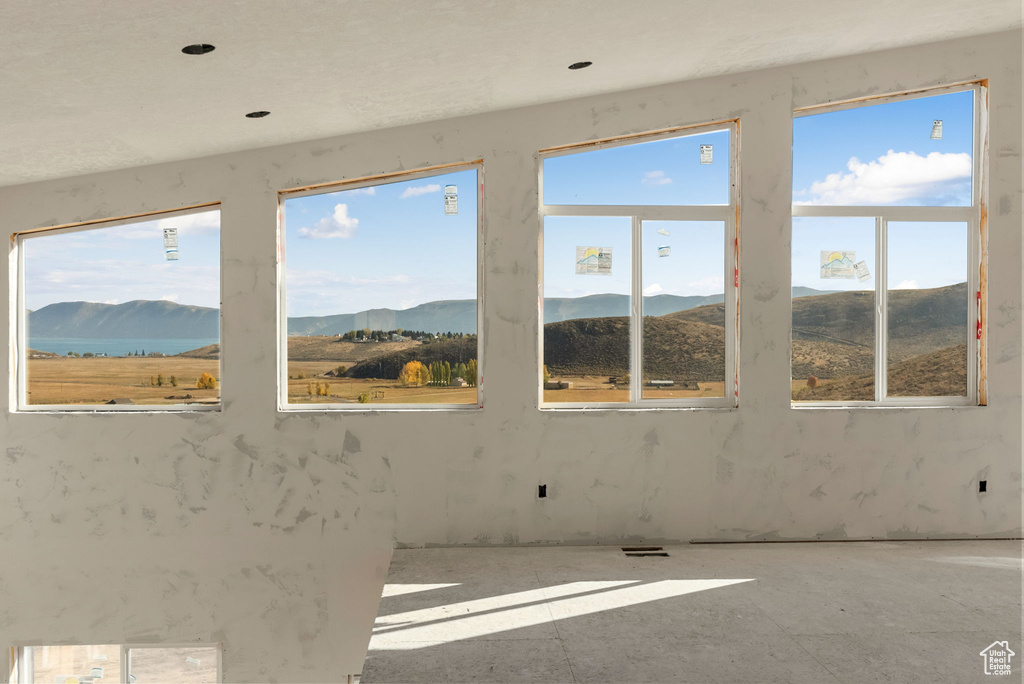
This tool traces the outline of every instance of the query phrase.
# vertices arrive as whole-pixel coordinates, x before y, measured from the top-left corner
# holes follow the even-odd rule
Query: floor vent
[[[626,557],[667,557],[670,555],[662,549],[664,547],[656,546],[651,546],[641,547],[620,547]]]

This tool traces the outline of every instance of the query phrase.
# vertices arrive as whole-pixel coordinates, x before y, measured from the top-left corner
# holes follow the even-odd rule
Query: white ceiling
[[[1021,0],[632,0],[174,0],[0,0],[0,186],[292,142],[721,74],[1021,27]],[[181,54],[182,46],[201,42],[214,44],[217,50],[202,57]],[[250,120],[243,115],[254,110],[271,110],[269,118]],[[593,60],[589,69],[568,71],[568,63]]]

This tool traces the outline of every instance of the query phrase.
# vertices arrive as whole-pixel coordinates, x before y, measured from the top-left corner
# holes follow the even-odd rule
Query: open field
[[[553,403],[587,403],[610,402],[629,402],[629,387],[623,384],[613,385],[608,383],[608,375],[597,376],[593,375],[575,376],[559,375],[555,380],[572,382],[572,389],[543,390],[543,401]],[[642,395],[644,399],[666,399],[724,397],[725,382],[699,382],[697,390],[687,390],[679,387],[665,388],[643,387]]]
[[[290,403],[358,403],[359,395],[368,394],[369,404],[477,404],[477,392],[475,387],[435,387],[431,386],[405,387],[397,380],[386,379],[325,377],[324,374],[340,365],[335,362],[289,361],[288,399]],[[318,381],[322,386],[329,385],[329,396],[311,396],[308,391],[310,384],[314,390]]]
[[[129,398],[134,404],[151,405],[168,405],[190,403],[217,403],[220,397],[219,389],[196,389],[196,380],[205,372],[220,378],[219,361],[215,359],[200,359],[177,357],[113,357],[73,358],[56,356],[48,358],[32,358],[27,361],[27,401],[31,405],[76,404],[104,404],[115,398]],[[164,376],[164,386],[152,386],[151,379]],[[171,376],[177,377],[177,387],[169,385]]]

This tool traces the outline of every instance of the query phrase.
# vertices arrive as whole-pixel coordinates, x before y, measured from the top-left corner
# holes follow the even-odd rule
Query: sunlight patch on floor
[[[582,581],[405,612],[378,618],[369,650],[406,650],[536,626],[544,623],[606,611],[752,581],[754,579],[691,579],[644,582],[637,580],[609,581]]]

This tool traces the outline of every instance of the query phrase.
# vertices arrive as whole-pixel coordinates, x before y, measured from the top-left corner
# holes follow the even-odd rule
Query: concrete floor
[[[836,682],[988,682],[980,652],[995,641],[1010,641],[1012,674],[999,680],[1020,682],[1024,652],[1021,642],[1022,546],[1020,542],[960,541],[948,542],[762,544],[667,546],[668,557],[630,558],[614,547],[416,549],[395,551],[361,683],[402,682]]]

